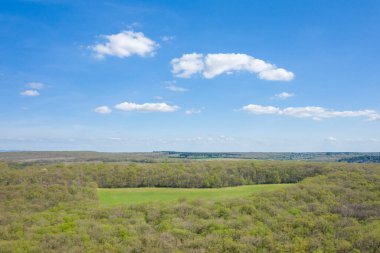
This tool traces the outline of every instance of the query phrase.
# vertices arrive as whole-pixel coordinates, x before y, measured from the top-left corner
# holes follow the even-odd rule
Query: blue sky
[[[0,5],[0,150],[69,150],[136,151],[171,150],[186,151],[380,151],[380,47],[380,1],[338,1],[287,1],[127,1],[3,0]]]

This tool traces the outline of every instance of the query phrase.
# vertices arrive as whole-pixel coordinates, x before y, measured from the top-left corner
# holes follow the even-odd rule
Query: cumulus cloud
[[[100,106],[96,108],[95,107],[94,112],[101,114],[109,114],[113,111],[107,106]]]
[[[251,113],[260,115],[261,114],[276,114],[280,113],[280,109],[276,107],[270,106],[264,106],[252,104],[250,104],[245,106],[241,109],[244,111],[249,112]]]
[[[183,78],[188,78],[192,76],[192,75],[202,71],[204,68],[203,55],[201,54],[194,53],[190,54],[185,54],[181,56],[183,57],[178,58],[174,58],[171,62],[172,68],[172,72],[175,76]]]
[[[258,76],[260,79],[272,81],[291,81],[294,77],[294,73],[293,73],[282,68],[277,68],[276,66],[272,65],[273,67],[273,69],[269,69],[258,73]]]
[[[363,117],[369,120],[380,120],[380,113],[374,110],[368,110],[346,111],[342,111],[332,110],[321,107],[314,106],[298,107],[289,107],[282,109],[277,107],[269,106],[264,106],[252,104],[248,104],[250,105],[243,106],[241,110],[251,113],[259,115],[260,114],[273,114],[289,116],[299,118],[311,118],[315,120],[320,120],[329,118],[346,117]]]
[[[26,91],[22,91],[20,94],[23,96],[28,96],[35,97],[33,96],[38,96],[41,94],[36,90],[24,90]]]
[[[169,105],[166,103],[147,103],[139,104],[128,102],[122,102],[124,103],[117,104],[115,107],[116,109],[124,111],[132,111],[151,112],[172,112],[176,111],[180,108],[179,107],[175,105]]]
[[[45,85],[43,83],[37,82],[29,82],[31,83],[28,83],[27,82],[26,87],[28,87],[32,89],[38,90],[43,89]]]
[[[275,94],[274,98],[284,100],[295,96],[295,94],[293,93],[281,92],[283,93]]]
[[[178,58],[174,58],[171,62],[172,68],[172,72],[176,77],[188,78],[195,74],[200,73],[205,78],[210,79],[222,74],[231,74],[238,71],[247,71],[256,74],[260,79],[274,81],[289,81],[293,79],[295,75],[291,72],[282,68],[278,68],[277,66],[255,58],[247,54],[227,53],[209,54],[205,55],[194,53],[190,54],[185,54]]]
[[[90,47],[95,53],[97,57],[101,59],[107,56],[115,56],[121,58],[129,57],[132,55],[138,55],[142,57],[154,55],[156,49],[159,45],[154,41],[146,36],[141,32],[136,32],[129,30],[131,31],[123,31],[117,34],[107,35],[102,36],[107,40],[105,43],[100,43]]]
[[[186,110],[185,112],[187,115],[200,114],[202,111],[202,109],[191,108],[191,109]]]

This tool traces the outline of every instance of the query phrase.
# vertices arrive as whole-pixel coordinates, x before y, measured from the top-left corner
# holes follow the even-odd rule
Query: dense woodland
[[[95,163],[35,165],[26,166],[14,163],[0,163],[0,252],[380,252],[380,166],[375,164],[365,164],[258,161],[210,161],[206,162],[186,162],[139,164]],[[248,184],[279,183],[280,182],[296,183],[280,191],[259,193],[246,198],[218,201],[191,201],[183,199],[171,204],[155,203],[114,207],[104,207],[99,204],[96,187],[142,187],[146,186],[167,187],[218,187]]]
[[[371,155],[367,154],[367,155],[356,156],[344,158],[339,159],[338,161],[341,162],[361,163],[380,163],[380,155]]]
[[[82,181],[97,183],[98,187],[110,188],[131,187],[171,187],[194,188],[210,188],[254,184],[291,183],[295,183],[307,177],[326,173],[333,169],[329,166],[322,163],[309,163],[305,162],[301,163],[284,162],[236,161],[208,161],[206,162],[187,162],[165,163],[133,163],[129,164],[109,163],[90,163],[68,164],[59,164],[35,166],[26,166],[22,164],[12,163],[7,164],[7,166],[15,169],[18,173],[17,177],[10,176],[6,179],[7,174],[3,174],[3,180],[9,180],[8,184],[14,184],[13,180],[19,181],[24,180],[28,180],[33,173],[37,173],[34,168],[42,168],[48,173],[70,175],[74,177],[79,175]],[[339,167],[346,168],[348,165]],[[47,178],[54,177],[46,175]],[[338,164],[334,166],[338,169]]]

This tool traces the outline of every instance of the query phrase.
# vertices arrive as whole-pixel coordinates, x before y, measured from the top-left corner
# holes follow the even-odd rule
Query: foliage
[[[153,166],[136,164],[125,165],[107,164],[62,164],[47,166],[33,166],[21,169],[5,163],[0,163],[0,252],[380,252],[380,165],[324,163],[316,164],[312,163],[254,162],[252,171],[252,163],[230,162],[202,163],[169,165],[164,163]],[[293,186],[274,191],[263,192],[247,197],[224,200],[187,200],[183,199],[173,202],[159,202],[125,206],[104,207],[100,204],[96,193],[97,181],[111,182],[118,186],[120,182],[131,177],[138,182],[149,182],[156,180],[161,184],[167,184],[180,170],[190,174],[185,177],[177,177],[188,185],[205,180],[202,176],[207,175],[220,185],[232,182],[240,175],[242,179],[256,178],[266,182],[268,174],[271,179],[291,179],[295,182],[302,181]],[[127,176],[131,169],[130,165],[136,169],[136,173],[117,180],[126,170]],[[162,174],[160,179],[154,172],[155,168]],[[248,173],[256,171],[255,178]],[[140,178],[144,174],[144,181]]]
[[[380,163],[380,155],[375,155],[369,154],[367,155],[356,156],[350,157],[342,158],[337,161],[342,162],[348,162],[353,163],[351,162],[360,163]]]

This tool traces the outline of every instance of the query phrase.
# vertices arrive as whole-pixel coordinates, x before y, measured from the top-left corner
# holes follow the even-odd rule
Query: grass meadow
[[[289,186],[292,184],[262,184],[258,185],[249,185],[232,187],[218,188],[201,188],[203,189],[195,188],[98,188],[99,199],[101,204],[110,206],[119,205],[125,205],[138,204],[150,202],[165,202],[176,201],[183,198],[189,200],[197,199],[210,200],[219,200],[223,199],[245,197],[258,192],[265,191],[271,191],[281,189]]]

